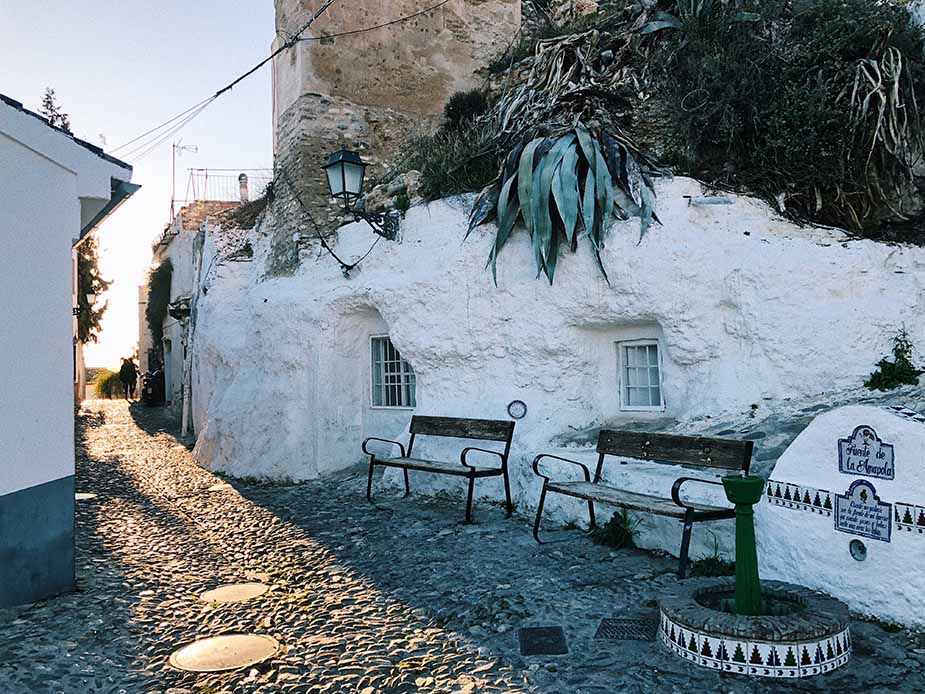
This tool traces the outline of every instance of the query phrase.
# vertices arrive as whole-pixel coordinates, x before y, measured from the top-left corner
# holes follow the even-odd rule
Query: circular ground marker
[[[89,500],[97,498],[97,494],[91,493],[75,493],[75,500],[80,501],[85,500]]]
[[[275,639],[264,635],[230,634],[200,640],[187,645],[172,654],[169,659],[170,665],[178,669],[191,672],[216,672],[239,669],[259,663],[275,655],[280,647]]]
[[[267,592],[268,586],[261,583],[254,582],[252,583],[240,583],[223,585],[202,594],[201,599],[206,602],[229,603],[246,601],[259,596]]]
[[[214,492],[217,491],[222,491],[230,489],[233,489],[232,485],[225,483],[218,483],[208,488],[208,491]]]

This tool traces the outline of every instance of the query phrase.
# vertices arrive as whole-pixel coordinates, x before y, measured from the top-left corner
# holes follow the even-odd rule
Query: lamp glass
[[[94,305],[97,299],[97,295],[94,293],[87,293],[86,296],[87,303],[91,306]]]

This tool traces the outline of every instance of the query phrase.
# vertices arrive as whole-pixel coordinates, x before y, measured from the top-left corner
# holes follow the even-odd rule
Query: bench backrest
[[[724,469],[732,471],[743,470],[748,475],[753,447],[752,441],[630,431],[602,430],[599,435],[597,450],[600,455],[594,481],[600,481],[603,463],[606,455],[648,460],[661,463]]]
[[[414,415],[411,420],[410,433],[423,435],[497,441],[509,443],[512,437],[515,422],[511,421],[424,416]]]

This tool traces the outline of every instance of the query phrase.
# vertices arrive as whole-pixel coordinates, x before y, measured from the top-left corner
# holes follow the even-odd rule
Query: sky
[[[46,87],[52,87],[75,135],[109,151],[210,96],[268,55],[274,35],[273,0],[238,2],[211,0],[112,1],[92,0],[0,0],[0,92],[37,111]],[[131,355],[138,337],[138,289],[151,263],[151,246],[169,219],[171,191],[171,140],[135,164],[133,181],[143,187],[96,230],[101,256],[101,273],[113,284],[101,300],[109,302],[98,344],[87,346],[85,355],[88,366],[118,367],[121,357]],[[173,139],[198,147],[198,154],[184,153],[177,161],[177,197],[184,196],[189,168],[272,168],[272,113],[270,64],[214,102]]]

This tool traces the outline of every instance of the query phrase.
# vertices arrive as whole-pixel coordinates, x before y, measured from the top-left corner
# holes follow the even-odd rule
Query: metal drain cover
[[[80,501],[93,499],[97,498],[97,494],[91,493],[75,493],[75,500]]]
[[[568,649],[565,635],[562,626],[540,627],[520,628],[519,633],[520,651],[523,656],[551,655],[563,655],[568,653]]]
[[[226,603],[243,602],[254,598],[266,593],[269,588],[266,584],[254,582],[252,583],[243,583],[227,584],[205,592],[200,596],[203,601],[207,602]]]
[[[622,640],[654,641],[656,637],[658,628],[658,621],[657,617],[646,618],[606,618],[602,620],[595,635],[595,639]]]
[[[259,663],[275,655],[279,649],[279,644],[275,639],[264,635],[230,634],[200,640],[187,645],[172,654],[169,659],[170,665],[178,669],[191,672],[216,672],[239,669]]]

